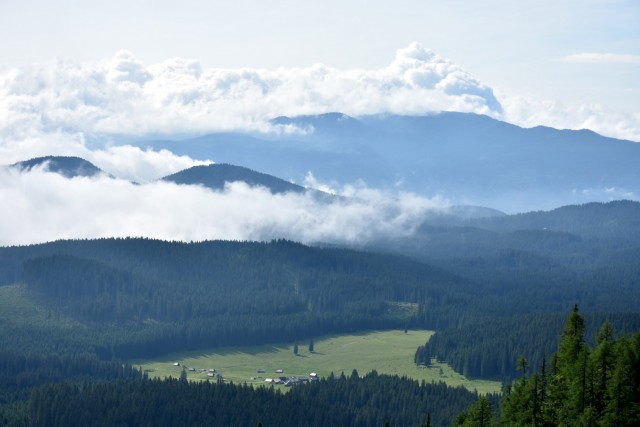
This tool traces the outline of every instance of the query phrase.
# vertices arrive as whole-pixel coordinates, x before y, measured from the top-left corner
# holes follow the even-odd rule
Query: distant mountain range
[[[279,194],[291,192],[298,193],[306,192],[307,188],[297,185],[274,176],[258,172],[244,167],[227,164],[212,164],[201,166],[195,166],[161,178],[164,181],[185,185],[199,185],[215,190],[223,190],[226,183],[237,182],[243,182],[252,187],[258,186],[266,188],[273,194]],[[15,163],[9,166],[27,171],[37,167],[41,167],[50,172],[57,173],[67,178],[82,177],[91,177],[100,175],[111,176],[87,160],[77,157],[55,156],[44,156]]]
[[[338,113],[295,117],[277,117],[272,124],[297,128],[301,132],[289,134],[251,134],[236,132],[216,133],[197,138],[176,141],[164,140],[138,141],[139,146],[166,149],[181,155],[240,165],[301,183],[310,171],[318,181],[340,185],[362,181],[369,187],[408,191],[427,196],[439,195],[451,200],[453,204],[489,206],[511,212],[551,209],[562,205],[627,198],[636,199],[640,198],[640,144],[601,136],[591,131],[560,130],[544,127],[525,129],[481,115],[448,112],[418,117],[389,115],[380,115],[355,118]]]
[[[285,126],[298,132],[268,133],[223,132],[185,140],[144,140],[133,142],[137,146],[169,150],[177,154],[217,162],[214,167],[198,167],[163,178],[178,183],[195,183],[219,190],[227,182],[240,180],[252,185],[262,185],[274,193],[305,191],[301,185],[311,173],[318,182],[338,188],[347,184],[360,183],[373,188],[411,192],[428,197],[441,196],[454,205],[486,206],[510,213],[552,209],[560,206],[623,199],[640,200],[640,143],[604,137],[590,131],[559,130],[545,127],[525,129],[481,115],[448,112],[424,116],[379,115],[356,118],[339,113],[293,117],[279,117],[272,120],[274,126]],[[43,165],[66,176],[93,176],[103,171],[78,157],[53,157],[49,156],[14,164],[24,170]]]

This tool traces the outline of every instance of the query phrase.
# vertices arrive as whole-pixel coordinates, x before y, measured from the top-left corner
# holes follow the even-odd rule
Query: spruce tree
[[[603,414],[607,390],[607,384],[611,378],[614,368],[614,348],[613,344],[614,332],[613,328],[610,322],[606,321],[600,329],[596,337],[597,347],[592,355],[593,377],[593,405],[597,415]]]
[[[553,406],[555,414],[553,414],[555,419],[546,420],[550,423],[560,426],[572,426],[579,417],[585,406],[585,381],[587,357],[587,350],[584,339],[585,320],[579,313],[577,304],[574,308],[565,326],[557,357],[557,371],[552,380],[549,392],[549,404]]]
[[[597,347],[592,350],[584,343],[584,321],[575,308],[566,324],[559,351],[552,355],[549,370],[544,359],[540,373],[536,372],[528,379],[524,375],[514,383],[510,389],[506,385],[502,403],[501,425],[542,426],[640,426],[640,332],[632,338],[624,337],[614,341],[613,327],[606,321],[596,336]],[[471,410],[459,418],[465,422],[472,416]]]
[[[464,420],[463,427],[489,427],[495,425],[495,420],[490,401],[486,396],[480,396],[475,404],[470,408],[468,413]]]

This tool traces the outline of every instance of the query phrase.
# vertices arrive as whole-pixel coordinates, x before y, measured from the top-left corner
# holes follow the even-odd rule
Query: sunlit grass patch
[[[293,353],[293,343],[284,343],[245,347],[228,347],[192,352],[177,353],[149,360],[137,360],[132,362],[155,377],[180,377],[183,367],[196,369],[186,373],[189,380],[218,380],[208,376],[209,369],[214,369],[223,376],[223,380],[257,385],[265,384],[266,378],[276,378],[280,376],[307,376],[312,372],[321,377],[327,377],[332,373],[350,375],[354,369],[361,375],[375,370],[381,374],[404,376],[421,381],[443,381],[452,386],[461,386],[483,393],[500,391],[500,383],[494,381],[470,380],[457,373],[446,364],[436,363],[429,367],[418,366],[413,362],[416,349],[430,338],[434,331],[410,330],[405,334],[401,329],[392,331],[374,331],[352,334],[322,336],[314,339],[314,352],[308,350],[308,340],[298,342],[298,355]]]

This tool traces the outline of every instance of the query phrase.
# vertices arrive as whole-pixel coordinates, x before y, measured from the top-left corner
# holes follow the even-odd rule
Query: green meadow
[[[293,343],[243,347],[228,347],[192,352],[184,352],[153,359],[131,361],[131,363],[147,372],[150,377],[180,377],[183,367],[196,369],[187,373],[188,379],[196,381],[209,379],[206,372],[198,371],[214,369],[223,376],[225,381],[258,385],[264,385],[267,378],[276,378],[280,376],[293,376],[308,375],[313,372],[320,377],[326,377],[333,373],[339,376],[343,371],[348,377],[355,368],[360,375],[376,370],[380,374],[386,374],[404,376],[421,381],[443,381],[452,386],[463,386],[470,390],[476,390],[480,393],[500,392],[500,382],[480,380],[470,380],[452,370],[447,364],[433,363],[431,367],[417,366],[413,361],[417,347],[424,344],[432,336],[433,331],[422,330],[418,331],[409,330],[406,334],[401,329],[391,331],[372,331],[354,334],[325,336],[314,339],[314,352],[309,352],[309,341],[298,342],[298,355],[293,353]],[[273,385],[284,390],[283,385]],[[284,373],[275,373],[281,369]],[[264,370],[264,374],[257,371]]]

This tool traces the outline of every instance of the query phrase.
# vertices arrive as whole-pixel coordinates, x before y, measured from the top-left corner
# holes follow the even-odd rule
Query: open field
[[[314,352],[309,352],[308,341],[300,342],[298,355],[293,354],[293,344],[279,344],[245,347],[230,347],[192,352],[177,353],[159,358],[148,360],[135,360],[130,362],[148,372],[149,376],[158,377],[179,377],[183,366],[196,369],[187,373],[189,380],[204,380],[208,378],[206,372],[199,372],[199,369],[214,369],[223,375],[225,380],[236,383],[265,384],[265,378],[307,375],[312,372],[316,373],[321,377],[329,376],[332,372],[338,376],[343,371],[348,377],[355,368],[361,376],[375,369],[378,373],[403,376],[428,382],[441,380],[452,386],[462,385],[469,389],[483,393],[500,391],[500,383],[495,381],[469,380],[452,370],[448,365],[436,363],[428,368],[415,365],[413,361],[416,348],[426,342],[432,335],[433,331],[395,331],[373,331],[354,334],[325,336],[314,339]],[[275,373],[277,369],[282,369],[284,373]],[[258,369],[263,369],[265,373],[258,373]],[[173,366],[179,362],[181,366]]]

